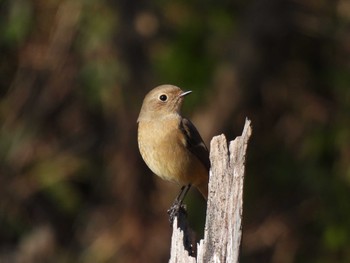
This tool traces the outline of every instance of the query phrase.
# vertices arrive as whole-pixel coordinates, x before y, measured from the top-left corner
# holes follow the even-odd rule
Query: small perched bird
[[[146,164],[155,174],[163,179],[181,184],[182,188],[177,200],[181,206],[182,201],[192,184],[201,192],[205,199],[207,200],[210,162],[208,150],[199,133],[193,124],[187,119],[182,117],[180,114],[182,103],[185,96],[191,93],[191,91],[184,92],[178,87],[171,85],[162,85],[153,89],[145,96],[138,119],[138,144],[140,152]]]

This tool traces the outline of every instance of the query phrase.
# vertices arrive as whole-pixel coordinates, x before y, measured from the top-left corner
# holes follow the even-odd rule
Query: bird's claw
[[[167,211],[167,212],[169,216],[169,221],[172,226],[173,224],[174,219],[180,215],[187,215],[186,206],[181,202],[178,200],[176,200],[173,204]]]

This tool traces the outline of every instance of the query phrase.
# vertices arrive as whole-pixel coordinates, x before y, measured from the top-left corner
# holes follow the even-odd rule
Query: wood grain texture
[[[242,234],[243,191],[246,154],[248,142],[252,132],[251,122],[247,119],[241,136],[230,142],[228,146],[225,136],[221,135],[214,137],[211,142],[210,153],[211,168],[210,172],[209,191],[204,238],[200,242],[197,249],[197,257],[191,256],[184,246],[184,240],[188,240],[188,236],[192,235],[189,228],[178,228],[178,220],[174,221],[170,262],[174,263],[177,262],[228,262],[234,263],[239,261],[240,250]],[[181,221],[186,219],[180,218]]]

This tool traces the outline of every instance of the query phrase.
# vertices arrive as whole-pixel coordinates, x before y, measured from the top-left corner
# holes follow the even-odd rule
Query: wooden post
[[[210,157],[211,163],[209,187],[209,191],[204,238],[200,242],[197,249],[193,248],[197,244],[188,244],[189,240],[192,240],[192,234],[185,217],[181,216],[174,219],[173,228],[170,263],[189,263],[226,262],[235,263],[239,261],[239,257],[242,234],[243,189],[247,144],[252,132],[251,123],[247,118],[246,120],[242,135],[231,141],[228,148],[226,139],[224,135],[220,135],[213,138],[210,147]],[[193,257],[193,251],[197,251],[197,255]]]

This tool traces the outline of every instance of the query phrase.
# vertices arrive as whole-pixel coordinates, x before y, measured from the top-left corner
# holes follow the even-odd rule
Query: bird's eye
[[[163,101],[163,102],[167,101],[168,98],[167,95],[163,94],[159,96],[159,100]]]

